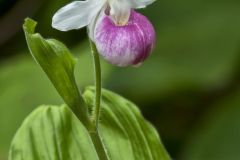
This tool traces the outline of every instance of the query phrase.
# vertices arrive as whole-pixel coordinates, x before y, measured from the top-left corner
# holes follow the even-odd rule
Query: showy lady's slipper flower
[[[154,29],[152,25],[146,17],[135,11],[133,9],[143,8],[152,3],[155,0],[88,0],[84,1],[76,1],[69,4],[62,8],[54,15],[52,25],[55,28],[62,31],[66,31],[74,29],[78,29],[88,25],[89,31],[89,35],[91,39],[96,45],[99,52],[106,60],[115,65],[120,66],[137,65],[142,63],[149,55],[153,49],[156,37]]]

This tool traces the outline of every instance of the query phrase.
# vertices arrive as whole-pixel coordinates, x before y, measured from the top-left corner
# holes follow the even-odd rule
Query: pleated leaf
[[[103,89],[102,94],[102,99],[101,106],[102,108],[100,118],[100,125],[99,132],[111,160],[168,160],[170,159],[167,153],[162,144],[157,132],[153,126],[148,122],[144,119],[136,105],[122,97],[112,92]],[[84,93],[85,101],[92,107],[94,96],[94,87],[88,87]]]
[[[80,160],[98,160],[97,154],[88,132],[83,125],[67,107],[64,105],[60,107],[52,106],[43,106],[37,109],[26,119],[17,133],[12,143],[9,158],[9,160]],[[103,144],[105,147],[109,160],[168,160],[170,159],[162,144],[160,139],[156,131],[143,117],[135,105],[118,95],[106,90],[103,90],[102,99],[102,109],[100,119],[99,131]],[[91,106],[94,98],[94,89],[90,87],[85,91],[84,96],[88,105]]]
[[[9,155],[9,160],[98,160],[97,154],[95,150],[88,132],[85,128],[69,109],[66,105],[61,106],[42,106],[37,109],[30,114],[23,123],[15,136],[12,143],[11,148]]]

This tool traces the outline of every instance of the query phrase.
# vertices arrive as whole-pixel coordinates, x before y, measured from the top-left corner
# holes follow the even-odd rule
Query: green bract
[[[42,68],[49,78],[57,90],[68,106],[72,107],[73,112],[87,125],[87,109],[83,105],[82,98],[81,98],[75,81],[74,74],[74,68],[76,61],[70,53],[66,46],[60,42],[54,39],[49,39],[45,40],[40,34],[34,33],[37,23],[30,19],[26,19],[23,27],[28,45],[30,51],[33,57],[36,61]]]
[[[142,116],[137,107],[132,103],[120,96],[107,90],[102,91],[101,111],[99,127],[97,133],[91,130],[91,111],[94,110],[94,105],[95,87],[87,87],[82,97],[80,94],[77,87],[73,73],[75,61],[66,47],[61,43],[55,40],[45,40],[38,34],[33,33],[37,22],[27,19],[25,23],[24,28],[30,50],[33,56],[46,73],[67,105],[57,106],[53,106],[47,105],[39,107],[27,117],[20,128],[17,132],[14,138],[10,149],[9,160],[170,160],[169,156],[164,148],[156,131]]]

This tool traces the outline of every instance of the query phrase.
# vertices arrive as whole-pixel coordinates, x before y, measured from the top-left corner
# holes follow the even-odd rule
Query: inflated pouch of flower
[[[54,15],[52,25],[53,27],[62,31],[67,31],[73,29],[78,29],[88,25],[88,31],[95,69],[95,87],[86,87],[83,93],[80,92],[75,81],[74,71],[76,60],[64,44],[54,39],[45,39],[39,34],[35,32],[36,22],[27,18],[23,26],[28,46],[31,53],[35,60],[47,75],[66,104],[61,106],[45,105],[39,107],[27,117],[17,132],[12,142],[9,154],[9,160],[168,160],[170,159],[154,127],[144,119],[137,107],[131,102],[114,93],[101,88],[101,71],[99,58],[99,54],[110,63],[117,66],[140,65],[149,55],[153,49],[156,37],[153,27],[146,17],[133,10],[133,8],[142,8],[151,3],[152,0],[89,0],[85,1],[76,1],[69,4],[62,8]]]

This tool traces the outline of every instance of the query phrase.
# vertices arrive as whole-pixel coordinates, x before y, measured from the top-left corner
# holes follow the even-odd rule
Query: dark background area
[[[240,160],[240,154],[240,23],[240,0],[197,0],[193,1],[189,0],[178,1],[174,0],[157,0],[153,5],[139,11],[148,17],[154,25],[157,35],[157,45],[153,53],[140,68],[117,68],[102,60],[104,88],[112,90],[122,95],[137,104],[141,109],[144,116],[156,126],[163,142],[173,159],[184,160]],[[66,0],[0,0],[0,160],[7,159],[8,149],[15,132],[23,120],[33,109],[42,104],[59,104],[63,103],[61,99],[43,72],[32,59],[28,51],[21,26],[25,17],[30,17],[39,22],[37,30],[44,36],[59,39],[67,45],[79,60],[76,71],[77,79],[80,88],[93,83],[91,57],[85,29],[67,32],[60,32],[51,28],[51,18],[58,9],[70,1]]]

